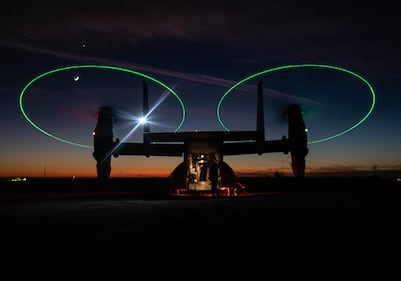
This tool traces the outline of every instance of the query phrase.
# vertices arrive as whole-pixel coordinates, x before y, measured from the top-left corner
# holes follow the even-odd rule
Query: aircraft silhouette
[[[209,177],[210,168],[214,162],[218,165],[218,190],[226,189],[231,191],[242,184],[237,182],[237,178],[234,171],[223,159],[223,155],[259,154],[276,152],[291,153],[291,164],[294,177],[299,178],[304,178],[305,172],[305,158],[308,153],[306,130],[300,106],[296,104],[289,105],[287,109],[288,129],[288,138],[284,135],[282,139],[274,140],[265,140],[265,135],[263,101],[263,84],[261,80],[258,84],[256,131],[239,131],[229,132],[225,131],[165,132],[151,133],[148,122],[143,124],[143,143],[138,143],[113,141],[112,128],[112,108],[106,106],[99,109],[97,122],[94,134],[94,150],[93,155],[97,162],[97,173],[100,180],[107,182],[110,176],[110,167],[111,156],[117,157],[122,155],[167,156],[183,156],[183,160],[172,172],[170,176],[170,192],[176,194],[185,191],[211,191],[211,183]],[[147,116],[149,111],[148,104],[148,92],[146,83],[143,82],[143,116]]]

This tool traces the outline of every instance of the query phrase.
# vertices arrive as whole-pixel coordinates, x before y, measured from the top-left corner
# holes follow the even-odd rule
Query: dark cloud
[[[185,44],[187,51],[202,56],[202,52],[217,53],[239,62],[317,62],[328,63],[337,62],[342,64],[368,68],[383,67],[398,67],[399,51],[401,44],[398,34],[400,27],[396,8],[389,5],[364,5],[307,1],[237,1],[233,3],[226,1],[197,1],[181,3],[172,1],[154,2],[150,4],[134,1],[124,1],[100,3],[93,1],[74,3],[70,1],[41,2],[6,5],[2,13],[3,41],[79,53],[111,55],[116,52],[122,54],[127,50],[134,50],[140,55],[146,55],[147,50],[162,54],[167,53],[174,56],[182,50],[178,46]],[[88,46],[87,51],[81,48],[82,41]]]

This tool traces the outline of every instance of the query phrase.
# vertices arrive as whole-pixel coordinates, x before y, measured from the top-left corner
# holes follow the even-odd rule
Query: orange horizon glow
[[[85,178],[96,178],[97,176],[96,170],[94,167],[76,170],[72,169],[59,169],[59,170],[40,168],[30,170],[29,172],[23,172],[23,169],[2,169],[0,173],[0,178],[7,178],[22,177],[35,178],[39,177],[60,178],[78,177]],[[344,168],[332,168],[314,167],[312,168],[307,168],[305,172],[306,176],[333,175],[355,175],[370,174],[372,175],[377,174],[400,175],[401,167],[395,167],[377,170],[356,168],[350,167]],[[112,167],[111,178],[148,177],[157,177],[168,178],[173,170],[166,169],[137,169],[113,169]],[[260,176],[265,177],[275,177],[277,173],[281,176],[290,177],[292,176],[292,172],[290,168],[286,167],[283,169],[278,167],[274,168],[270,167],[262,170],[239,168],[241,169],[234,169],[235,174],[239,177],[256,177]]]

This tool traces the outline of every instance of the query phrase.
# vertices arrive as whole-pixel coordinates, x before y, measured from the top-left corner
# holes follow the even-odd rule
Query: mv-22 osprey
[[[94,150],[93,155],[97,162],[97,168],[98,178],[103,181],[109,181],[111,166],[111,154],[115,157],[122,155],[165,156],[182,156],[183,160],[172,172],[170,176],[170,193],[177,194],[184,191],[198,191],[207,192],[211,190],[209,175],[210,167],[213,162],[218,164],[218,188],[232,189],[237,184],[237,178],[234,171],[223,159],[223,155],[259,154],[276,152],[291,153],[291,164],[294,177],[303,178],[305,174],[305,158],[308,152],[306,130],[300,106],[296,104],[290,104],[287,110],[288,126],[288,137],[276,140],[265,140],[263,97],[263,84],[261,80],[258,84],[257,97],[257,118],[255,131],[207,131],[158,133],[151,133],[148,122],[143,124],[143,143],[120,142],[118,138],[113,142],[112,123],[112,108],[106,106],[99,109],[97,122],[94,134]],[[143,117],[148,115],[148,92],[146,83],[143,82]]]

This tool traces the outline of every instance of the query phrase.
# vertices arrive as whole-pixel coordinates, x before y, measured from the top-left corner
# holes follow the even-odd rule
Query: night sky
[[[360,2],[292,1],[188,1],[184,4],[172,1],[154,1],[150,4],[136,1],[108,1],[106,5],[96,1],[37,1],[30,3],[3,0],[0,12],[1,30],[0,45],[1,73],[0,93],[2,98],[0,115],[1,137],[0,176],[96,176],[96,162],[92,156],[93,132],[96,124],[96,110],[104,104],[115,109],[114,137],[140,143],[143,137],[140,128],[128,136],[142,112],[142,81],[148,83],[150,107],[156,106],[150,116],[152,132],[248,130],[256,130],[256,84],[262,80],[264,87],[265,136],[267,140],[280,139],[288,133],[284,110],[291,103],[299,103],[304,111],[304,120],[308,128],[309,153],[306,158],[306,176],[334,172],[358,174],[366,171],[376,174],[393,170],[395,175],[401,174],[400,88],[401,32],[400,13],[396,4]],[[120,156],[112,159],[111,177],[130,176],[166,176],[182,161],[181,157]],[[225,156],[225,160],[240,175],[273,175],[275,170],[291,176],[290,156],[281,152],[259,155]],[[23,116],[19,103],[21,93],[32,79],[46,72],[65,67],[85,65],[107,65],[135,71],[143,75],[114,70],[83,67],[55,72],[34,81],[23,94],[23,107],[30,119],[43,130],[56,137],[78,145],[69,144],[50,137],[33,127]],[[250,79],[224,96],[232,86],[251,75],[278,67],[303,64],[316,65],[267,72]],[[221,100],[220,116],[226,129],[219,123],[216,113]],[[321,65],[337,67],[346,71],[325,67]],[[162,85],[174,91],[176,97]],[[184,114],[186,118],[178,129]],[[145,77],[157,79],[161,84]],[[184,112],[180,105],[180,100],[185,107]]]

